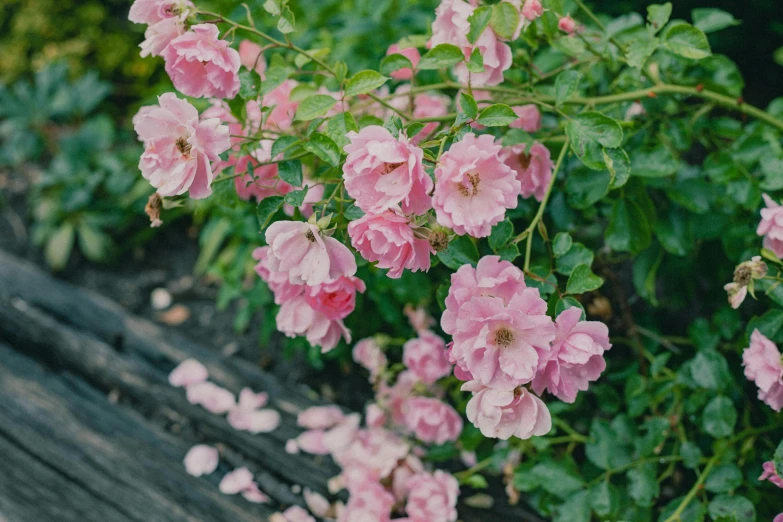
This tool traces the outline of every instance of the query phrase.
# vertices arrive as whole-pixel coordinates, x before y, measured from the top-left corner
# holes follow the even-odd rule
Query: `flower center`
[[[466,197],[472,197],[478,195],[479,192],[480,176],[478,172],[468,172],[466,176],[470,185],[469,187],[463,182],[458,185],[458,189],[461,194]]]
[[[192,145],[187,142],[185,138],[180,137],[176,140],[175,144],[178,150],[185,156],[189,156],[192,149]]]
[[[501,347],[506,348],[510,346],[514,341],[515,337],[512,331],[504,327],[499,329],[495,333],[495,344]]]
[[[752,277],[752,272],[750,268],[746,266],[741,264],[735,269],[733,280],[737,283],[743,286],[747,286],[750,282]]]
[[[380,175],[385,175],[390,173],[402,166],[406,163],[401,162],[399,163],[385,163],[380,167],[379,172]]]
[[[315,242],[316,241],[314,233],[313,234],[312,230],[308,230],[305,235],[307,239],[311,242]]]
[[[529,166],[531,162],[532,156],[528,154],[523,152],[523,153],[519,154],[518,159],[522,168],[526,170]]]

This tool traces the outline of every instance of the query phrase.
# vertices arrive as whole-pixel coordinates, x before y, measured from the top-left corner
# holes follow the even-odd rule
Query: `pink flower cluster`
[[[513,435],[522,438],[545,434],[551,429],[551,419],[545,404],[526,388],[528,384],[539,396],[545,389],[565,402],[573,402],[578,391],[587,389],[588,383],[596,379],[606,366],[602,354],[611,347],[606,326],[601,323],[581,320],[581,309],[571,308],[561,313],[555,323],[546,314],[547,306],[537,289],[526,286],[521,270],[496,256],[485,256],[475,266],[465,265],[452,275],[450,288],[441,322],[442,329],[453,337],[449,352],[450,360],[456,364],[455,375],[466,382],[462,389],[474,393],[467,407],[468,419],[487,436],[506,439]]]
[[[320,346],[324,352],[333,349],[342,337],[350,343],[350,332],[341,321],[355,309],[356,292],[365,292],[365,284],[355,276],[356,263],[352,253],[338,241],[324,233],[314,224],[289,221],[281,221],[272,224],[266,231],[267,246],[255,249],[252,256],[258,261],[255,271],[268,285],[275,297],[275,302],[281,306],[276,319],[277,329],[290,337],[305,336],[313,346]]]
[[[768,461],[763,464],[763,471],[762,475],[757,479],[760,481],[767,480],[771,483],[780,488],[783,488],[783,479],[777,471],[775,465],[773,461]]]
[[[757,329],[752,332],[749,347],[743,351],[743,364],[746,378],[755,382],[759,388],[758,398],[766,403],[775,411],[779,412],[783,407],[783,356],[776,345]]]
[[[761,221],[758,226],[757,230],[757,234],[764,237],[763,244],[764,248],[768,249],[775,253],[779,258],[783,258],[783,207],[766,194],[762,194],[767,207],[761,210]]]
[[[219,492],[228,495],[241,494],[247,500],[254,503],[267,503],[270,499],[265,493],[261,491],[255,482],[252,474],[246,467],[241,467],[225,475],[219,483]],[[219,456],[218,450],[211,446],[201,444],[192,447],[186,455],[183,462],[188,473],[196,477],[213,473],[218,468]]]

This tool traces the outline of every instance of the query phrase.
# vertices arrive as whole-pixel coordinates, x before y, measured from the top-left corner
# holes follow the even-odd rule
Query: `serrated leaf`
[[[509,2],[503,1],[496,4],[492,8],[492,13],[490,25],[495,33],[501,38],[509,40],[513,38],[520,21],[520,15],[517,9]]]
[[[606,244],[613,250],[637,253],[647,248],[651,242],[651,227],[644,213],[636,202],[627,198],[620,198],[614,204],[609,223],[606,229],[605,238]]]
[[[672,13],[672,6],[671,2],[665,2],[667,3],[656,5],[649,5],[647,8],[647,19],[655,32],[660,31],[667,23]]]
[[[704,488],[713,493],[726,493],[739,487],[743,481],[743,476],[741,470],[734,464],[729,463],[719,465],[714,468],[704,483]]]
[[[286,160],[278,163],[278,176],[284,181],[295,187],[300,187],[303,181],[302,166],[301,161],[297,160]]]
[[[573,294],[580,294],[595,290],[599,288],[603,285],[604,280],[593,273],[589,265],[582,264],[575,267],[568,280],[566,287],[566,293]]]
[[[443,264],[455,271],[465,264],[470,264],[475,266],[479,259],[479,255],[475,245],[468,236],[459,236],[450,242],[447,248],[436,255]]]
[[[321,94],[315,94],[306,98],[298,105],[294,120],[297,121],[309,121],[324,115],[335,105],[336,101],[332,96]]]
[[[570,249],[564,254],[557,258],[555,266],[556,271],[564,275],[570,275],[577,266],[583,264],[590,266],[593,262],[594,256],[593,252],[582,244],[580,243],[573,243]]]
[[[409,58],[401,54],[395,53],[384,57],[381,61],[379,68],[382,75],[389,75],[393,72],[403,69],[413,69],[413,65]]]
[[[702,418],[702,426],[705,432],[717,439],[729,437],[733,433],[737,418],[737,412],[732,402],[728,397],[718,396],[712,399],[707,405],[704,410]]]
[[[284,196],[284,202],[295,207],[298,207],[302,205],[307,194],[309,187],[305,186],[304,189],[290,192]]]
[[[672,52],[683,57],[697,60],[711,56],[710,46],[706,36],[703,31],[687,23],[681,23],[670,26],[663,36],[664,46]]]
[[[275,141],[272,146],[271,153],[271,157],[274,158],[281,154],[290,150],[300,140],[293,136],[282,136]]]
[[[339,148],[333,140],[324,134],[319,133],[315,133],[310,136],[308,141],[303,144],[304,149],[314,154],[332,166],[336,167],[340,165],[341,152]]]
[[[513,224],[507,219],[494,226],[488,239],[489,244],[493,251],[498,252],[498,249],[505,245],[513,235],[514,229]]]
[[[350,141],[346,136],[347,133],[351,131],[357,131],[359,130],[352,114],[348,112],[343,112],[330,118],[327,123],[327,135],[340,147],[345,147]]]
[[[464,55],[462,50],[457,46],[450,44],[441,44],[432,48],[423,56],[418,65],[417,68],[421,70],[430,70],[448,67],[464,60]]]
[[[375,71],[369,70],[364,70],[356,74],[351,78],[348,81],[345,88],[345,95],[346,97],[369,93],[377,89],[387,82],[389,78]]]
[[[629,66],[639,69],[643,68],[647,61],[653,54],[660,44],[659,38],[651,37],[643,35],[632,40],[626,49],[625,57]]]
[[[479,48],[475,47],[471,53],[470,57],[466,64],[469,71],[473,73],[480,73],[484,72],[484,68],[483,57]]]
[[[629,493],[631,497],[638,506],[645,508],[652,507],[660,492],[660,488],[657,481],[656,470],[656,466],[652,463],[644,463],[628,471],[629,487]]]
[[[572,237],[569,233],[565,232],[558,232],[552,242],[553,255],[557,258],[567,253],[570,249],[573,243]]]
[[[560,106],[570,98],[577,93],[580,82],[582,78],[582,74],[574,70],[567,70],[559,73],[555,80],[555,102],[557,106]]]
[[[608,148],[616,148],[622,146],[623,132],[621,127],[617,121],[601,113],[593,111],[589,111],[576,115],[566,123],[566,133],[570,139],[572,148],[577,155],[581,157],[587,153],[588,144],[596,143]]]
[[[470,26],[467,36],[468,41],[473,45],[477,41],[488,25],[492,16],[492,8],[488,6],[482,6],[475,9],[468,19]]]
[[[478,107],[474,97],[464,92],[459,94],[459,105],[463,113],[471,119],[475,119],[478,114]]]
[[[281,33],[286,34],[293,32],[295,29],[295,18],[293,13],[288,6],[282,6],[280,13],[280,18],[278,19],[277,28]]]
[[[692,17],[695,27],[706,33],[715,32],[733,26],[740,25],[740,21],[736,20],[732,14],[717,8],[697,8],[692,10]]]
[[[494,104],[485,108],[481,111],[476,119],[476,122],[487,127],[506,126],[518,119],[518,117],[511,107],[505,104]]]
[[[264,199],[257,205],[256,213],[260,228],[260,231],[263,233],[269,225],[275,213],[282,207],[284,200],[283,196],[272,196]]]
[[[249,70],[242,68],[238,74],[240,81],[240,89],[238,94],[242,99],[249,100],[258,98],[262,82],[260,75],[254,70]]]
[[[720,495],[712,499],[708,507],[708,511],[713,520],[717,521],[724,520],[729,520],[737,522],[754,522],[756,519],[756,511],[753,503],[745,497],[740,495]]]

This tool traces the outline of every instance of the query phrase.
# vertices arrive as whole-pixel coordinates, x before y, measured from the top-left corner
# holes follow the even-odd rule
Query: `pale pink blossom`
[[[755,382],[759,388],[758,398],[766,403],[775,411],[779,412],[783,407],[783,357],[775,344],[757,329],[752,332],[749,347],[743,351],[743,364],[746,378]]]
[[[330,320],[323,314],[313,309],[307,302],[306,297],[300,296],[285,302],[281,306],[276,317],[276,326],[279,331],[289,337],[305,336],[312,346],[320,346],[323,354],[336,347],[342,337],[349,344],[352,336],[341,320]]]
[[[337,240],[322,233],[315,224],[293,221],[278,221],[268,227],[265,234],[266,241],[270,248],[267,255],[267,263],[271,271],[287,272],[291,284],[317,285],[333,281],[342,276],[353,276],[357,270],[354,256],[348,248]]]
[[[365,409],[365,421],[367,426],[373,428],[383,427],[387,423],[386,412],[376,403],[369,403]]]
[[[325,431],[323,438],[323,443],[330,453],[334,455],[341,453],[355,441],[360,429],[361,416],[357,413],[353,413],[345,416],[340,422],[333,427]]]
[[[328,429],[333,427],[340,423],[346,416],[338,406],[331,405],[329,406],[313,406],[299,412],[297,416],[297,421],[298,425],[304,428],[316,430],[319,429]]]
[[[261,104],[265,107],[271,107],[271,109],[267,114],[265,122],[265,127],[285,131],[291,128],[293,121],[299,102],[291,100],[291,92],[299,83],[290,79],[283,82],[270,92],[263,96]]]
[[[763,472],[758,480],[762,481],[766,480],[780,488],[783,488],[783,479],[776,470],[775,465],[773,461],[768,461],[763,463]]]
[[[281,420],[279,412],[266,408],[264,409],[250,410],[234,409],[229,412],[227,419],[229,423],[234,429],[242,431],[247,431],[253,434],[272,432],[279,427]]]
[[[406,510],[411,522],[455,522],[458,516],[456,508],[457,499],[459,495],[459,485],[457,480],[451,475],[441,470],[437,470],[433,473],[422,473],[415,476],[408,481],[409,492]]]
[[[536,396],[523,387],[512,390],[500,390],[485,387],[475,380],[464,384],[461,390],[474,392],[468,404],[466,410],[467,417],[481,432],[485,437],[497,438],[505,440],[513,436],[523,439],[547,434],[551,428],[551,416],[545,404]]]
[[[397,54],[401,54],[410,60],[414,68],[416,67],[421,58],[421,57],[418,51],[415,47],[400,48],[398,44],[392,44],[387,50],[386,55]],[[391,77],[397,80],[407,80],[411,79],[413,72],[409,67],[391,72]]]
[[[574,19],[567,15],[559,19],[558,24],[558,28],[562,31],[568,34],[574,33],[576,29],[576,24]]]
[[[380,214],[367,214],[348,224],[348,233],[351,239],[352,246],[366,259],[371,262],[378,262],[376,267],[389,270],[387,276],[395,279],[401,277],[403,269],[414,271],[427,271],[430,266],[430,254],[434,252],[431,247],[428,240],[417,237],[408,218],[395,211],[386,211]]]
[[[305,292],[305,298],[308,304],[316,311],[321,313],[330,320],[342,320],[354,311],[357,291],[363,293],[366,287],[362,280],[354,276],[347,277],[343,276],[336,279],[334,281],[306,287]]]
[[[268,496],[259,490],[258,486],[254,481],[252,473],[246,467],[241,467],[225,475],[219,484],[219,491],[224,494],[228,495],[241,494],[246,500],[256,503],[266,503],[270,500]]]
[[[420,306],[415,308],[411,305],[407,304],[403,311],[408,319],[411,326],[417,333],[424,331],[428,331],[431,327],[435,325],[435,320],[426,310],[426,309]]]
[[[324,517],[331,511],[331,505],[325,497],[318,493],[307,488],[304,488],[303,493],[303,497],[308,508],[315,516]]]
[[[731,282],[723,286],[728,295],[728,301],[733,309],[738,309],[744,301],[748,293],[748,289],[747,285],[742,285],[736,282]]]
[[[522,8],[521,13],[527,20],[532,21],[539,17],[543,14],[543,8],[542,4],[540,0],[525,0],[524,4]]]
[[[172,41],[186,33],[185,20],[187,14],[182,15],[164,19],[148,26],[145,32],[145,39],[139,45],[141,50],[140,55],[142,57],[162,55]]]
[[[166,19],[177,17],[189,9],[194,7],[190,0],[135,0],[131,6],[128,17],[131,22],[139,24],[154,24]]]
[[[471,298],[480,296],[501,298],[507,305],[513,296],[523,291],[526,287],[523,271],[509,262],[501,260],[499,256],[484,256],[478,262],[475,268],[469,264],[464,265],[451,275],[451,285],[445,301],[446,309],[441,316],[441,326],[447,334],[453,335],[457,329],[457,320],[461,309]]]
[[[293,505],[280,514],[283,518],[279,518],[279,522],[317,522],[304,508],[296,505]],[[277,522],[277,520],[273,521]]]
[[[254,70],[263,77],[266,67],[266,61],[261,51],[261,47],[257,44],[248,40],[243,40],[239,46],[240,64],[249,70]]]
[[[556,320],[556,335],[550,351],[543,357],[539,359],[538,371],[532,383],[532,390],[539,395],[546,389],[564,402],[573,403],[579,391],[587,390],[590,381],[595,381],[606,367],[603,353],[611,348],[607,325],[597,321],[581,321],[581,308],[573,307],[560,313]]]
[[[512,107],[512,108],[519,118],[513,122],[509,124],[509,128],[518,128],[531,133],[540,130],[541,126],[541,113],[536,104],[527,104],[525,105]]]
[[[251,256],[258,261],[254,268],[256,272],[267,284],[269,288],[274,294],[275,303],[280,305],[304,294],[305,285],[291,283],[287,272],[280,272],[271,269],[269,262],[270,247],[266,246],[254,249]]]
[[[198,112],[188,101],[177,98],[173,93],[166,93],[159,97],[159,106],[142,108],[135,120],[135,130],[146,148],[138,164],[144,178],[148,180],[161,196],[174,196],[189,192],[190,198],[201,199],[211,195],[210,186],[214,177],[212,163],[220,161],[219,155],[230,148],[229,129],[216,118],[199,120]]]
[[[201,444],[194,446],[189,450],[184,458],[184,464],[188,474],[198,477],[212,473],[217,469],[219,458],[218,450],[211,446]]]
[[[380,480],[388,476],[396,466],[399,460],[405,458],[409,451],[409,446],[399,437],[390,431],[382,428],[359,429],[351,443],[342,450],[333,454],[335,461],[345,470],[355,469],[360,471],[371,480]],[[351,489],[352,485],[349,479],[347,486]]]
[[[234,394],[227,390],[211,382],[206,381],[188,386],[186,390],[186,395],[189,402],[195,405],[200,405],[212,413],[217,414],[221,414],[226,413],[235,407],[236,403]]]
[[[490,235],[492,226],[504,219],[506,209],[516,208],[521,186],[512,169],[500,160],[499,154],[502,147],[496,144],[492,135],[484,135],[477,137],[469,132],[460,143],[453,144],[449,150],[442,155],[435,170],[436,181],[433,202],[438,223],[453,230],[460,235],[468,234],[474,237],[485,237]]]
[[[230,47],[227,41],[219,39],[219,29],[213,24],[199,24],[191,27],[189,31],[173,40],[162,53],[165,62],[165,68],[175,87],[184,94],[194,97],[234,98],[238,93],[240,85],[238,74],[240,63],[239,53]]]
[[[507,305],[499,297],[474,297],[463,306],[457,321],[457,330],[453,335],[454,340],[450,355],[453,361],[485,386],[509,391],[532,380],[535,376],[540,359],[548,356],[550,344],[555,339],[555,326],[550,317],[546,315],[547,305],[536,288],[526,288],[513,296]]]
[[[267,405],[269,398],[268,392],[253,392],[253,390],[245,386],[240,392],[237,406],[239,409],[252,410],[262,408]]]
[[[776,254],[779,258],[783,257],[783,207],[766,194],[762,194],[767,207],[761,210],[761,221],[758,226],[757,230],[757,234],[764,237],[763,246]]]
[[[472,5],[462,0],[442,0],[435,12],[436,17],[432,25],[432,35],[429,44],[432,47],[445,43],[455,45],[459,47],[469,47],[470,43],[467,38],[470,28],[470,24],[468,19],[475,9]]]
[[[241,199],[248,201],[254,197],[258,203],[269,196],[282,196],[294,190],[292,186],[278,177],[278,163],[264,164],[272,160],[271,151],[273,144],[273,140],[260,140],[258,149],[249,154],[234,160],[236,173],[241,175],[234,178],[235,187],[238,195]],[[232,163],[233,155],[228,163]]]
[[[191,358],[185,360],[181,363],[169,374],[168,378],[169,384],[175,387],[187,387],[191,385],[203,382],[208,379],[208,370],[201,362]]]
[[[393,495],[387,491],[382,485],[377,482],[369,481],[364,481],[354,488],[347,503],[338,518],[338,522],[390,522],[392,506],[395,500]]]
[[[377,394],[377,399],[390,413],[394,423],[401,426],[405,426],[405,418],[404,403],[411,395],[414,387],[420,382],[416,376],[409,370],[405,370],[398,375],[396,381],[392,387],[381,381]]]
[[[501,159],[512,169],[521,185],[521,195],[524,199],[533,195],[538,202],[543,200],[552,178],[554,165],[551,158],[549,149],[540,143],[534,143],[526,153],[526,144],[519,144],[503,148],[500,154]]]
[[[779,513],[781,514],[776,515],[772,522],[783,522],[783,513]]]
[[[449,361],[444,339],[435,334],[426,330],[419,332],[419,337],[407,341],[403,347],[403,362],[418,379],[427,384],[431,384],[441,378],[450,374],[452,366]]]
[[[511,67],[512,61],[512,55],[511,48],[505,43],[500,41],[492,29],[487,27],[473,46],[463,48],[465,59],[469,60],[473,50],[477,48],[483,57],[484,72],[469,72],[465,61],[458,63],[454,69],[456,76],[461,83],[470,83],[477,86],[494,86],[503,82],[503,72]]]
[[[352,352],[353,360],[365,368],[370,372],[371,379],[374,379],[383,372],[387,364],[387,359],[380,345],[372,338],[365,338],[356,343]]]
[[[444,116],[448,114],[449,100],[446,96],[424,93],[419,93],[414,98],[414,103],[413,116],[418,119],[431,118]],[[439,126],[439,122],[428,122],[421,131],[411,138],[412,143],[417,144],[434,132]]]
[[[379,213],[400,205],[405,213],[422,214],[432,207],[429,193],[432,189],[432,181],[425,171],[422,162],[423,150],[411,144],[402,132],[397,139],[385,128],[378,126],[367,126],[359,132],[351,131],[345,136],[351,141],[344,148],[348,155],[342,170],[346,191],[355,201],[356,206],[368,213]]]
[[[437,399],[425,397],[414,397],[406,400],[403,405],[406,426],[420,440],[426,443],[443,444],[448,441],[456,441],[461,432],[463,425],[462,419],[453,407]]]
[[[291,454],[298,454],[300,450],[300,449],[295,439],[288,439],[285,444],[284,449],[286,453]]]
[[[300,450],[313,455],[328,455],[331,451],[325,444],[324,438],[325,434],[325,430],[308,430],[301,433],[295,440],[296,447]]]

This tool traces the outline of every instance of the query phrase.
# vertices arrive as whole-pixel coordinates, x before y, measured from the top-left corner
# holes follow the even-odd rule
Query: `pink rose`
[[[251,153],[236,160],[235,173],[247,172],[245,174],[234,178],[235,187],[238,195],[241,199],[248,201],[254,197],[258,203],[269,196],[282,196],[294,190],[291,185],[281,180],[278,176],[278,167],[276,163],[264,165],[259,165],[271,160],[271,149],[273,144],[273,140],[261,140],[259,143],[260,147]],[[235,157],[231,156],[229,164]]]
[[[527,20],[532,21],[539,17],[543,14],[543,8],[542,4],[540,0],[525,0],[524,4],[522,8],[521,13]]]
[[[507,305],[498,297],[474,297],[463,306],[457,321],[457,329],[453,336],[454,341],[450,354],[453,361],[485,386],[505,390],[512,390],[534,379],[540,359],[548,356],[551,342],[555,339],[555,325],[546,314],[547,308],[546,302],[540,297],[537,289],[527,288],[513,296]]]
[[[410,480],[414,477],[424,472],[424,466],[420,459],[414,455],[409,454],[406,458],[400,461],[392,473],[392,491],[398,501],[404,501],[408,496],[410,489]]]
[[[379,126],[364,127],[359,133],[352,131],[345,136],[351,141],[344,149],[348,154],[343,170],[346,191],[354,199],[357,206],[367,213],[379,213],[401,204],[404,213],[422,214],[432,207],[428,193],[432,190],[432,181],[424,170],[422,162],[423,150],[412,145],[402,132],[398,138],[394,138],[388,130]]]
[[[187,473],[196,477],[213,473],[217,467],[219,459],[218,450],[210,446],[201,444],[192,447],[187,453],[184,459],[184,463]]]
[[[538,202],[542,201],[552,179],[554,165],[551,159],[549,149],[539,143],[535,143],[531,146],[529,154],[525,152],[526,144],[520,144],[502,149],[500,156],[504,163],[514,171],[521,184],[521,194],[524,199],[533,195]]]
[[[475,268],[469,264],[464,265],[451,275],[451,285],[445,302],[446,308],[441,317],[441,326],[446,333],[452,335],[456,332],[459,313],[463,305],[468,302],[471,298],[479,296],[500,297],[506,305],[513,296],[523,291],[526,287],[522,271],[510,262],[500,260],[499,256],[485,256],[480,259]]]
[[[377,394],[377,398],[381,404],[385,406],[391,414],[393,422],[400,426],[405,426],[405,414],[403,406],[406,401],[411,395],[414,387],[419,382],[417,377],[409,370],[405,370],[398,375],[395,384],[389,387],[384,381],[380,385]]]
[[[368,481],[360,483],[351,493],[348,502],[338,518],[338,522],[389,522],[391,517],[391,511],[395,500],[393,495],[387,491],[379,482]]]
[[[755,382],[759,388],[758,398],[766,403],[774,410],[778,412],[783,408],[783,358],[776,345],[757,329],[752,332],[749,347],[743,351],[743,364],[746,378]]]
[[[455,45],[459,47],[466,47],[470,46],[467,36],[470,30],[470,24],[468,19],[475,9],[472,5],[462,0],[442,0],[435,12],[436,16],[435,20],[432,25],[432,35],[429,44],[432,47],[445,43]]]
[[[421,93],[414,96],[414,105],[413,116],[418,119],[438,117],[448,115],[449,99],[443,96]],[[434,132],[439,126],[439,122],[428,122],[424,128],[410,140],[415,144],[417,144]]]
[[[268,93],[262,97],[262,106],[272,108],[267,114],[265,122],[265,128],[275,129],[285,131],[291,128],[293,121],[299,102],[291,100],[291,92],[299,84],[294,80],[285,80],[285,81]]]
[[[502,147],[495,144],[493,136],[489,135],[476,136],[469,132],[460,143],[453,144],[449,150],[442,155],[435,170],[436,183],[433,200],[437,221],[440,225],[453,229],[459,235],[467,234],[476,237],[485,237],[490,235],[492,226],[505,218],[505,209],[511,209],[516,207],[521,185],[511,168],[500,160],[499,153]]]
[[[336,347],[342,337],[349,344],[352,336],[341,320],[330,320],[323,314],[313,309],[307,302],[305,297],[301,296],[285,302],[281,306],[276,317],[276,326],[279,331],[289,337],[305,336],[312,346],[320,346],[323,354]]]
[[[313,204],[322,200],[325,192],[325,186],[322,184],[310,179],[305,175],[303,178],[303,187],[308,187],[308,190],[305,196],[302,204],[298,207],[302,215],[306,218],[310,218],[314,211]],[[294,207],[284,202],[283,209],[284,213],[289,216],[294,216]]]
[[[387,359],[378,343],[372,338],[367,338],[359,341],[354,347],[352,352],[353,360],[368,370],[372,380],[382,373],[387,364]]]
[[[414,308],[410,304],[406,304],[403,311],[408,319],[410,324],[414,331],[418,333],[429,330],[433,326],[435,325],[435,321],[423,307]]]
[[[166,19],[175,18],[194,6],[190,0],[135,0],[132,5],[129,12],[128,18],[132,23],[152,25]]]
[[[437,399],[424,397],[413,397],[405,401],[403,405],[404,417],[406,426],[420,440],[427,443],[443,444],[448,441],[454,441],[458,439],[463,427],[462,419],[453,407]]]
[[[763,246],[776,254],[779,258],[783,257],[783,207],[766,194],[762,195],[767,207],[761,210],[761,221],[758,226],[757,230],[757,234],[764,237]]]
[[[202,383],[192,384],[186,388],[186,395],[189,402],[195,405],[200,405],[212,413],[217,414],[221,414],[226,413],[235,407],[236,401],[234,394],[227,390],[211,382],[200,382]]]
[[[596,321],[580,321],[582,312],[578,307],[572,307],[560,313],[556,320],[556,336],[549,353],[539,360],[538,371],[532,383],[532,390],[539,395],[546,389],[564,402],[573,403],[578,392],[587,390],[589,382],[597,379],[606,367],[603,355],[605,351],[611,348],[606,325]]]
[[[416,67],[421,57],[418,51],[415,47],[409,47],[401,49],[398,44],[392,44],[387,50],[386,55],[397,54],[401,54],[410,60],[414,68]],[[391,77],[397,80],[410,80],[413,74],[412,70],[408,68],[404,68],[395,71],[391,73]]]
[[[468,46],[463,48],[466,60],[469,59],[474,49],[478,48],[483,58],[484,71],[479,73],[470,73],[465,62],[458,63],[454,68],[456,76],[461,83],[470,83],[477,86],[494,86],[503,82],[503,71],[509,69],[512,63],[512,57],[511,48],[506,44],[500,41],[491,28],[486,28],[478,39],[473,47]]]
[[[305,292],[306,301],[314,310],[323,314],[330,320],[338,320],[343,319],[352,313],[355,307],[356,295],[357,291],[363,293],[366,287],[362,280],[354,276],[347,277],[343,276],[331,282],[306,287]]]
[[[477,380],[463,384],[462,391],[473,391],[473,396],[468,403],[466,413],[469,420],[478,428],[484,436],[506,440],[512,436],[522,439],[527,439],[533,436],[541,436],[547,434],[551,428],[551,416],[545,404],[537,397],[522,386],[513,390],[501,390],[484,387]]]
[[[443,339],[429,331],[421,331],[418,338],[407,341],[403,347],[403,362],[416,377],[425,383],[431,384],[441,378],[450,374],[452,367],[448,359],[448,353]]]
[[[371,428],[359,430],[352,442],[343,449],[336,452],[333,456],[336,462],[345,470],[353,468],[363,471],[365,477],[371,480],[380,480],[389,476],[396,466],[398,461],[406,457],[409,451],[409,446],[399,437],[390,431],[382,428]],[[352,489],[352,484],[348,484],[349,489]]]
[[[520,106],[516,106],[512,108],[519,118],[513,122],[509,124],[509,128],[519,128],[530,133],[540,130],[541,126],[541,113],[536,104],[527,104]]]
[[[379,428],[384,426],[387,422],[386,413],[377,403],[369,403],[365,409],[365,421],[367,426],[371,428]]]
[[[562,31],[568,34],[574,33],[576,29],[576,23],[571,17],[567,15],[559,19],[558,24],[558,28]]]
[[[190,198],[201,199],[211,195],[210,186],[214,176],[211,163],[220,161],[219,155],[230,148],[229,128],[222,124],[216,118],[200,120],[197,110],[188,102],[178,98],[172,93],[166,93],[159,97],[159,107],[145,108],[139,114],[135,121],[135,130],[146,148],[140,159],[139,167],[144,178],[148,180],[161,196],[174,196],[189,192]]]
[[[206,367],[197,360],[190,358],[181,363],[169,374],[168,379],[171,386],[178,387],[186,387],[206,381],[208,378],[208,371]]]
[[[215,24],[199,24],[191,27],[189,31],[173,40],[164,51],[165,68],[175,87],[186,96],[198,97],[234,98],[238,93],[240,85],[238,74],[240,63],[239,52],[229,47],[229,42],[219,39],[219,32]]]
[[[309,429],[328,429],[333,427],[342,421],[346,416],[338,406],[314,406],[306,409],[298,413],[297,418],[297,422],[299,426]]]
[[[292,221],[278,221],[268,227],[265,234],[266,241],[270,248],[267,255],[267,263],[271,271],[287,272],[291,284],[317,285],[333,281],[342,276],[353,276],[357,270],[354,256],[347,247],[335,239],[322,234],[316,225]]]
[[[243,40],[239,46],[240,64],[249,70],[254,70],[263,77],[266,69],[266,61],[261,51],[261,47],[257,44],[248,40]]]
[[[284,272],[279,272],[271,268],[269,260],[270,247],[266,246],[257,248],[253,250],[252,257],[259,262],[255,266],[255,271],[267,284],[270,290],[273,292],[276,304],[280,305],[297,297],[304,293],[306,286],[299,284],[294,284],[290,283],[288,274]]]
[[[145,39],[139,46],[141,49],[140,56],[142,57],[162,55],[172,41],[186,33],[185,20],[186,14],[177,17],[167,18],[153,24],[149,25],[145,31]]]
[[[351,239],[352,246],[366,259],[371,262],[378,261],[377,268],[389,269],[387,276],[394,279],[401,277],[403,269],[414,271],[427,271],[430,266],[430,253],[434,252],[426,239],[416,238],[408,218],[394,211],[386,211],[380,214],[367,214],[348,224],[348,233]]]
[[[412,522],[455,522],[457,518],[456,504],[459,494],[459,484],[453,476],[441,470],[436,470],[433,474],[427,473],[422,473],[415,476],[408,481],[410,491],[406,507],[406,511]]]
[[[762,475],[757,479],[760,481],[767,480],[778,487],[783,489],[783,479],[778,473],[776,469],[773,461],[768,461],[763,464],[763,471]]]
[[[776,515],[772,522],[783,522],[783,513],[779,513],[781,514]]]

